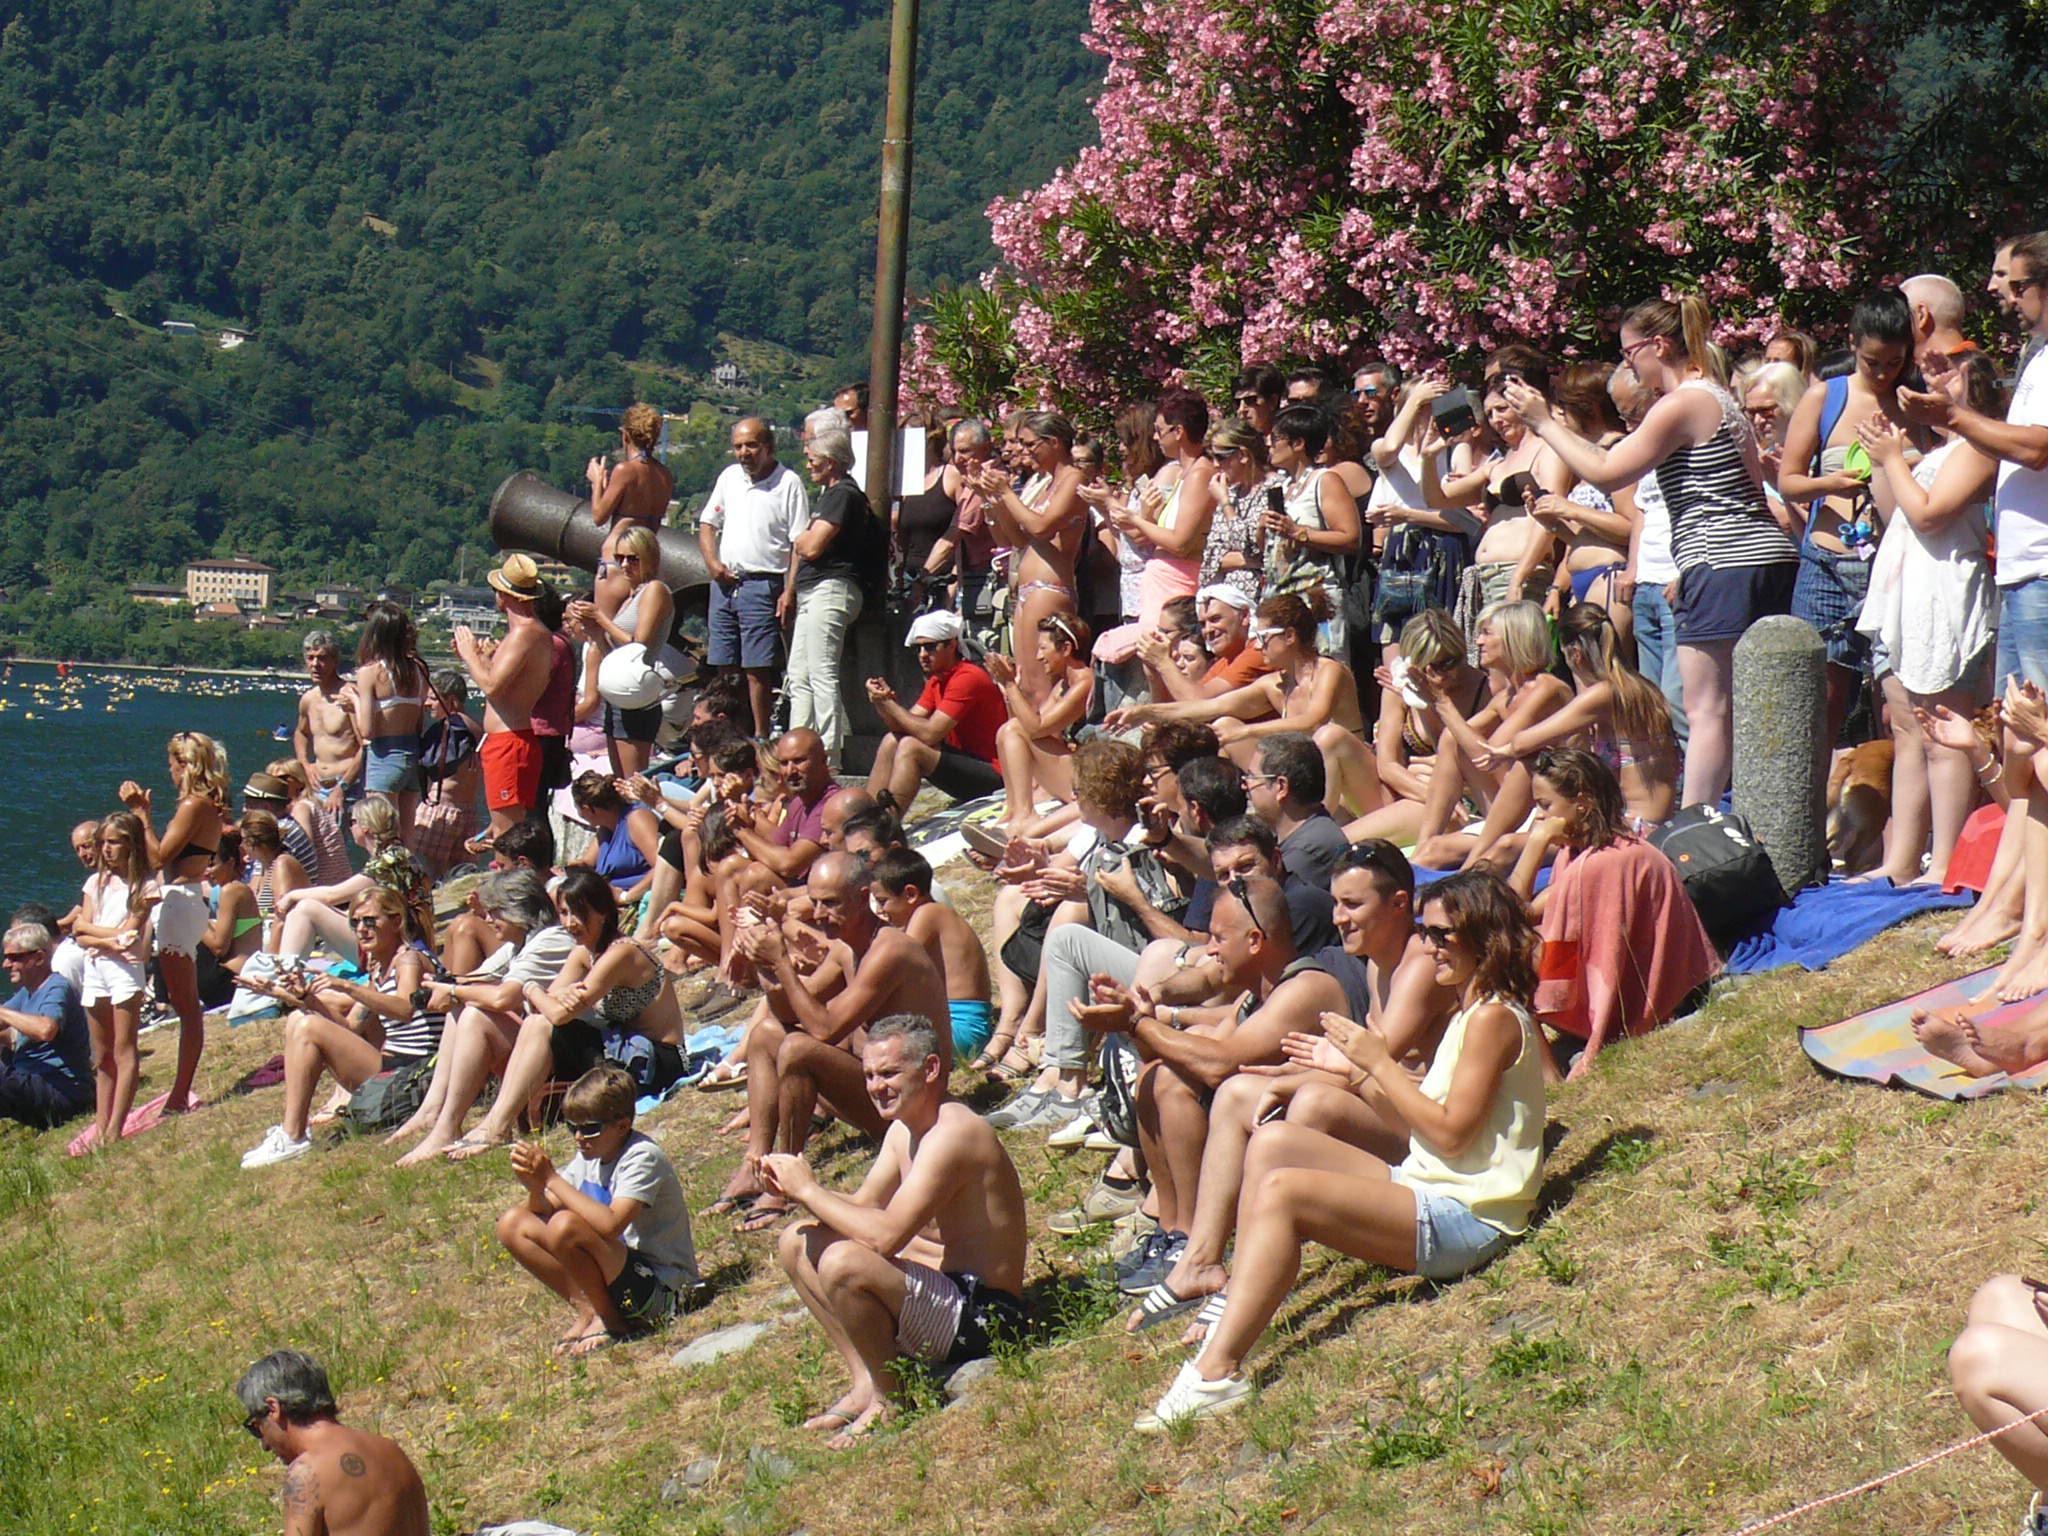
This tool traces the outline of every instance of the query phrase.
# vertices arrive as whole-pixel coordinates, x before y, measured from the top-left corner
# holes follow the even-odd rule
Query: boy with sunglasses
[[[587,1355],[663,1324],[676,1313],[680,1299],[700,1286],[685,1191],[671,1161],[659,1144],[633,1127],[637,1087],[623,1070],[607,1064],[583,1074],[565,1094],[561,1113],[578,1149],[569,1164],[558,1172],[541,1142],[519,1142],[511,1151],[513,1171],[527,1192],[526,1202],[505,1212],[497,1224],[498,1238],[519,1263],[577,1310],[575,1320],[555,1348],[558,1355]]]

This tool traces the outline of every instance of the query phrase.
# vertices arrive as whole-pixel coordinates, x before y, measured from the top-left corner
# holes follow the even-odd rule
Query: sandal
[[[734,1223],[735,1231],[744,1234],[754,1234],[768,1231],[794,1210],[793,1206],[773,1206],[758,1202],[752,1209]]]
[[[1139,1300],[1137,1315],[1125,1331],[1130,1334],[1139,1334],[1203,1306],[1206,1298],[1201,1296],[1183,1297],[1162,1280],[1145,1292]]]
[[[1000,1029],[994,1032],[980,1053],[968,1065],[970,1071],[992,1071],[1007,1053],[1015,1041],[1016,1031],[1012,1029],[1004,1030]]]

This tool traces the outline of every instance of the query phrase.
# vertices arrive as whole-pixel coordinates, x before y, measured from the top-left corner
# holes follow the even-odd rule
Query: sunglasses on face
[[[35,958],[34,952],[4,952],[0,957],[10,964],[24,964]]]
[[[253,1437],[261,1440],[261,1435],[259,1425],[268,1415],[266,1410],[247,1416],[242,1422],[243,1429]]]
[[[913,649],[918,652],[934,651],[943,647],[948,642],[940,641],[925,641],[921,642],[914,642]]]
[[[358,914],[351,919],[353,927],[376,927],[389,920],[388,915],[373,913]]]
[[[590,1139],[601,1135],[608,1127],[607,1122],[566,1122],[571,1135],[580,1139]]]
[[[1418,923],[1415,931],[1431,948],[1443,948],[1458,936],[1456,929],[1446,926]]]

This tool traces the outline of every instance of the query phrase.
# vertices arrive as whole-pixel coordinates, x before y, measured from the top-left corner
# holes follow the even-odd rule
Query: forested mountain
[[[648,397],[681,410],[727,336],[770,342],[864,374],[888,0],[762,0],[741,10],[690,0],[677,7],[497,0],[0,0],[0,450],[0,588],[164,578],[188,557],[236,550],[280,564],[288,585],[321,577],[417,583],[452,574],[459,544],[481,545],[482,497],[511,468],[533,464],[572,484],[604,431],[563,407]],[[923,11],[910,286],[970,279],[993,260],[983,210],[991,196],[1041,181],[1093,126],[1086,105],[1101,63],[1081,45],[1085,0],[926,0]],[[247,344],[221,351],[212,338],[223,324],[249,330]],[[164,335],[162,319],[195,321],[199,338]]]

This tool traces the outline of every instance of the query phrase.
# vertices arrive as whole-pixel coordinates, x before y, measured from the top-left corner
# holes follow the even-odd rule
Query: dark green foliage
[[[68,572],[100,583],[173,579],[185,559],[238,550],[281,566],[288,589],[321,579],[414,584],[453,575],[460,543],[480,544],[484,499],[506,472],[531,465],[570,485],[610,425],[562,406],[622,404],[639,394],[684,411],[723,334],[777,343],[853,376],[864,373],[888,11],[885,0],[774,0],[749,12],[475,0],[315,0],[289,7],[268,0],[24,0],[0,27],[0,254],[0,421],[0,585],[14,592]],[[1085,97],[1101,66],[1081,45],[1082,0],[925,0],[910,287],[971,278],[992,261],[983,210],[991,196],[1041,181],[1090,126]],[[160,331],[163,318],[251,328],[253,340],[234,352]]]

